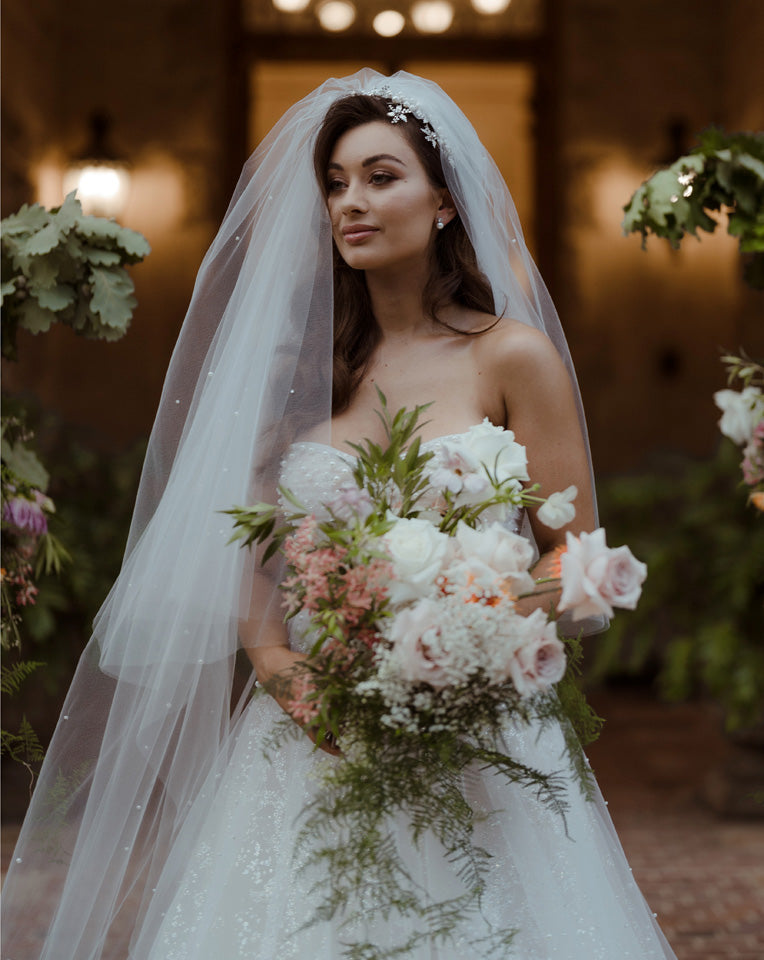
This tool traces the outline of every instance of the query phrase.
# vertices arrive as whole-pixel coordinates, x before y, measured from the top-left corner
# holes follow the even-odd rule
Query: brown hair
[[[373,312],[363,271],[349,267],[334,247],[334,352],[332,406],[334,415],[347,408],[367,369],[374,351],[381,339],[381,332]],[[432,272],[423,291],[423,309],[435,322],[456,333],[467,335],[484,332],[485,328],[474,331],[463,331],[450,326],[439,318],[438,311],[451,302],[492,315],[496,311],[490,284],[478,267],[475,253],[463,224],[457,215],[436,237]],[[353,128],[375,121],[389,122],[387,100],[378,96],[355,94],[338,100],[328,111],[318,134],[314,150],[314,169],[322,192],[327,197],[327,171],[331,154],[339,138]],[[418,123],[403,123],[400,127],[422,164],[430,181],[435,187],[447,189],[439,149],[427,141]]]

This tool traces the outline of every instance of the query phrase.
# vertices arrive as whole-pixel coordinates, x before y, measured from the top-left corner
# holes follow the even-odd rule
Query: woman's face
[[[367,271],[401,269],[427,265],[437,217],[446,192],[432,185],[415,151],[402,132],[385,121],[375,121],[353,128],[339,138],[332,152],[326,173],[328,204],[334,239],[340,254],[350,267]],[[442,211],[444,221],[451,218]]]

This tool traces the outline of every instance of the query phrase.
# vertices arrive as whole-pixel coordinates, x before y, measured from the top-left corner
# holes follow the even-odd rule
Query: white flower
[[[367,489],[359,488],[354,481],[347,481],[340,486],[335,497],[328,506],[337,517],[348,524],[356,519],[364,521],[373,510],[373,504]]]
[[[714,394],[715,403],[723,413],[719,423],[719,428],[722,434],[733,440],[736,444],[743,445],[749,442],[752,437],[755,425],[764,415],[764,398],[757,387],[749,386],[740,391],[727,389],[718,391]]]
[[[460,503],[478,502],[486,496],[489,491],[489,482],[479,460],[466,448],[457,442],[443,440],[430,465],[430,475],[429,480],[432,487],[447,490],[457,496]]]
[[[578,492],[576,486],[571,485],[563,491],[553,493],[547,498],[546,502],[539,507],[537,514],[539,520],[550,528],[557,529],[566,525],[574,519],[576,511],[572,503]]]
[[[533,591],[534,581],[528,571],[534,559],[533,547],[527,539],[506,529],[503,525],[496,523],[479,530],[472,529],[467,524],[459,523],[455,539],[464,556],[468,558],[475,557],[505,579],[511,579],[513,592],[517,595]]]
[[[462,441],[463,445],[490,473],[499,483],[512,479],[519,481],[528,481],[526,448],[515,442],[513,431],[492,425],[486,417],[482,423],[471,427]]]
[[[442,613],[440,606],[432,600],[423,599],[399,612],[394,619],[388,635],[393,647],[393,661],[403,679],[415,684],[424,682],[436,689],[441,689],[449,684],[449,676],[442,655],[441,633],[440,628]]]
[[[431,593],[449,551],[450,538],[424,519],[402,519],[396,519],[392,528],[381,538],[393,563],[394,580],[390,584],[389,591],[390,601],[394,604],[416,599]]]
[[[547,621],[545,614],[537,608],[528,617],[515,617],[515,621],[520,620],[525,621],[520,630],[523,641],[516,650],[509,663],[509,674],[518,692],[522,696],[536,692],[560,681],[565,673],[567,663],[564,646],[557,636],[554,624]]]
[[[646,565],[635,559],[628,547],[608,548],[605,541],[605,530],[601,528],[590,534],[582,533],[578,538],[567,532],[567,548],[561,559],[562,591],[558,611],[570,610],[573,621],[594,615],[605,614],[612,617],[614,606],[623,608],[634,609],[641,593],[641,585],[646,578],[647,570]]]

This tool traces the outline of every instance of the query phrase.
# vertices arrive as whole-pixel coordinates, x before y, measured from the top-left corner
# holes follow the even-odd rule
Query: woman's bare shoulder
[[[537,379],[541,373],[545,377],[556,376],[563,367],[562,361],[553,343],[542,331],[516,320],[503,317],[476,339],[476,346],[487,368],[493,371],[501,378],[510,377],[514,380]]]

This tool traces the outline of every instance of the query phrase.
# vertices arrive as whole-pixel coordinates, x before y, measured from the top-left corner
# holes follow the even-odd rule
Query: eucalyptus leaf
[[[38,289],[45,288],[50,288],[55,285],[61,270],[61,258],[55,254],[58,252],[54,249],[50,254],[32,258],[30,261],[27,278],[34,287]]]
[[[32,334],[46,333],[57,319],[56,313],[40,306],[34,298],[29,297],[18,304],[18,324]]]
[[[80,202],[76,197],[76,192],[72,191],[66,197],[63,203],[53,214],[53,219],[62,234],[66,234],[78,223],[82,216],[82,208]]]
[[[100,316],[104,324],[113,328],[127,329],[136,302],[132,295],[134,288],[132,281],[124,269],[112,270],[93,266],[90,274],[93,290],[91,309]]]
[[[24,204],[17,212],[4,219],[2,223],[4,238],[17,235],[22,235],[39,231],[49,222],[49,215],[46,209],[38,204],[29,205]]]
[[[21,255],[30,257],[37,256],[48,253],[56,247],[61,239],[61,233],[58,226],[55,222],[50,222],[39,231],[31,236],[21,245],[19,251]]]
[[[15,476],[21,482],[29,485],[44,493],[47,488],[49,481],[49,475],[33,451],[28,448],[20,440],[12,445],[4,437],[1,445],[2,459],[3,463]]]
[[[40,306],[45,309],[57,312],[65,308],[73,303],[75,296],[72,288],[63,284],[59,284],[51,288],[40,287],[30,284],[30,292],[37,300]]]
[[[13,295],[16,291],[15,281],[11,280],[10,281],[4,282],[0,286],[0,304],[4,301],[5,297]]]
[[[141,233],[121,227],[117,240],[121,248],[132,258],[142,259],[147,256],[151,252],[151,248],[147,240]]]
[[[93,265],[106,266],[113,266],[119,264],[121,260],[120,254],[116,251],[90,246],[82,246],[81,251],[83,258]]]
[[[114,240],[118,239],[121,228],[115,221],[109,220],[101,217],[89,216],[83,216],[80,220],[78,226],[78,232],[82,235],[89,238],[108,238]]]

